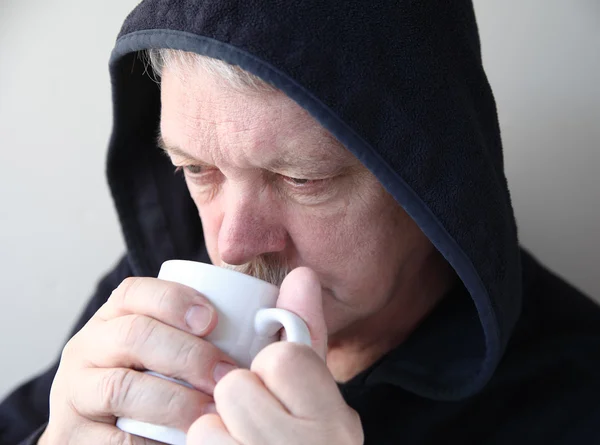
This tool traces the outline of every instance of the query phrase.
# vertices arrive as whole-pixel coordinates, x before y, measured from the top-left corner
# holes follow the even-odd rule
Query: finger
[[[257,374],[266,387],[293,416],[306,419],[318,419],[329,418],[337,413],[341,409],[347,409],[336,383],[325,363],[313,350],[304,345],[281,342],[276,342],[261,350],[252,363],[251,371]]]
[[[153,371],[185,381],[197,389],[210,394],[214,389],[216,375],[223,364],[235,367],[235,362],[222,351],[210,343],[185,332],[161,323],[155,319],[140,315],[126,315],[109,321],[90,324],[83,329],[75,340],[69,344],[69,356],[85,357],[85,366],[101,368],[129,368]]]
[[[214,397],[217,410],[230,435],[241,443],[246,444],[263,444],[280,443],[281,436],[280,425],[289,424],[290,416],[284,406],[270,393],[261,380],[255,373],[245,369],[241,369],[232,372],[223,378],[216,387]]]
[[[151,278],[130,277],[123,281],[113,292],[107,301],[97,312],[94,316],[107,320],[130,314],[139,314],[154,318],[166,324],[191,333],[198,336],[206,335],[213,330],[217,323],[217,314],[215,310],[205,297],[195,290],[182,284]]]
[[[215,414],[210,414],[199,418],[190,428],[187,435],[186,445],[240,445],[240,443],[231,437],[225,425],[219,416]]]
[[[101,422],[114,421],[114,417],[131,418],[148,423],[172,427],[186,431],[195,420],[207,412],[207,408],[213,402],[213,398],[199,391],[150,375],[124,368],[113,369],[90,369],[80,374],[76,382],[72,384],[70,394],[70,405],[83,417]]]
[[[85,424],[81,424],[71,430],[71,436],[68,444],[98,444],[133,445],[165,445],[159,442],[149,439],[136,436],[122,431],[115,426],[104,423],[90,422],[86,422]]]
[[[327,351],[327,330],[323,313],[322,294],[321,285],[315,272],[308,268],[304,267],[299,267],[290,272],[283,281],[277,303],[277,307],[291,311],[297,315],[305,321],[310,331],[313,349],[325,360]]]

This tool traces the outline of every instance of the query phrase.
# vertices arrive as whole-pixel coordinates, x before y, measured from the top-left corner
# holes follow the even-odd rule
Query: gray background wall
[[[110,131],[111,112],[107,60],[122,20],[137,2],[133,0],[76,1],[72,0],[34,1],[2,0],[0,7],[0,247],[0,361],[0,399],[19,382],[44,369],[58,356],[71,326],[101,274],[110,268],[124,248],[104,177],[105,149]],[[485,65],[497,99],[505,147],[507,171],[523,243],[560,274],[600,300],[600,113],[600,3],[596,0],[475,0],[483,46]]]

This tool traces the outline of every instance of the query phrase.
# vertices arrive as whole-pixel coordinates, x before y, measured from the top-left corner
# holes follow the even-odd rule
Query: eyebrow
[[[352,156],[348,157],[346,154],[346,149],[342,147],[333,147],[332,141],[327,141],[327,145],[333,149],[319,159],[312,156],[299,156],[295,153],[286,152],[280,157],[270,162],[262,168],[272,171],[280,172],[283,171],[292,171],[297,174],[307,176],[324,174],[338,174],[344,171],[360,162]],[[162,150],[169,156],[175,156],[198,164],[207,165],[204,161],[197,159],[178,147],[167,144],[162,135],[160,133],[157,138],[158,147]],[[338,152],[337,148],[342,148]]]
[[[264,167],[272,171],[282,172],[290,172],[292,171],[300,177],[304,176],[338,174],[342,171],[348,169],[352,164],[347,157],[333,151],[317,158],[314,156],[299,156],[295,153],[286,153],[271,162]]]
[[[168,145],[160,133],[157,138],[157,144],[160,149],[170,156],[175,156],[198,162],[201,162],[181,149],[175,146]]]

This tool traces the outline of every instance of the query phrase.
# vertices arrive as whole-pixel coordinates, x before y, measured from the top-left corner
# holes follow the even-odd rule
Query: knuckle
[[[75,360],[85,359],[86,354],[91,348],[89,347],[97,341],[98,328],[98,324],[91,320],[90,320],[66,342],[61,352],[60,361],[62,363]]]
[[[130,434],[117,429],[111,431],[107,441],[108,445],[140,445],[145,442],[140,441],[134,436]]]
[[[179,387],[175,387],[168,395],[167,399],[165,402],[165,408],[166,406],[165,412],[173,413],[174,412],[179,412],[188,400],[187,401],[183,391]]]
[[[164,408],[165,415],[163,419],[169,425],[179,429],[185,431],[199,418],[204,414],[205,406],[207,402],[206,397],[198,391],[194,391],[178,385],[165,397]]]
[[[148,342],[153,335],[159,323],[154,319],[138,314],[133,314],[128,316],[122,317],[116,320],[120,325],[117,339],[126,350],[135,349]]]
[[[66,343],[61,352],[61,360],[59,361],[63,362],[76,354],[76,349],[77,335],[73,337]]]
[[[122,368],[108,370],[104,374],[99,386],[100,392],[100,400],[101,408],[106,412],[116,413],[120,411],[124,405],[126,400],[129,396],[134,378],[134,371]]]
[[[193,338],[188,339],[190,340],[182,343],[176,355],[178,361],[183,369],[206,370],[212,368],[216,359],[216,355],[211,344],[207,342]]]
[[[165,413],[168,413],[169,421],[171,422],[180,429],[184,429],[190,426],[194,420],[201,416],[202,412],[202,407],[190,394],[184,387],[179,386],[173,388],[166,397],[164,404],[164,409]]]
[[[122,281],[116,289],[114,289],[109,298],[112,302],[118,306],[124,306],[127,297],[140,282],[140,277],[127,277]]]
[[[197,342],[183,342],[180,346],[176,354],[177,361],[180,362],[183,369],[195,369],[195,365],[203,362],[202,357],[206,354],[203,354]]]
[[[168,312],[171,306],[171,302],[177,298],[177,292],[172,283],[167,283],[164,285],[157,289],[156,302],[156,306],[159,312]]]

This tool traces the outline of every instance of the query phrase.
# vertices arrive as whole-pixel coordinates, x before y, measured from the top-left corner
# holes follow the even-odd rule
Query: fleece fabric
[[[160,93],[139,55],[148,48],[171,48],[195,52],[237,65],[269,82],[297,102],[373,172],[384,187],[407,212],[455,270],[461,282],[407,341],[339,389],[361,416],[367,444],[436,444],[451,441],[476,444],[600,444],[600,404],[594,394],[600,394],[600,309],[586,297],[546,269],[519,247],[514,216],[504,171],[501,139],[494,99],[483,68],[474,11],[470,1],[358,0],[249,1],[229,0],[144,0],[126,19],[110,60],[115,122],[108,152],[107,175],[127,245],[127,257],[102,283],[78,326],[91,316],[126,275],[155,276],[162,261],[173,258],[208,261],[200,220],[181,176],[177,176],[156,143],[160,116]],[[47,396],[56,367],[17,390],[0,407],[0,439],[6,444],[33,443],[48,416]]]

